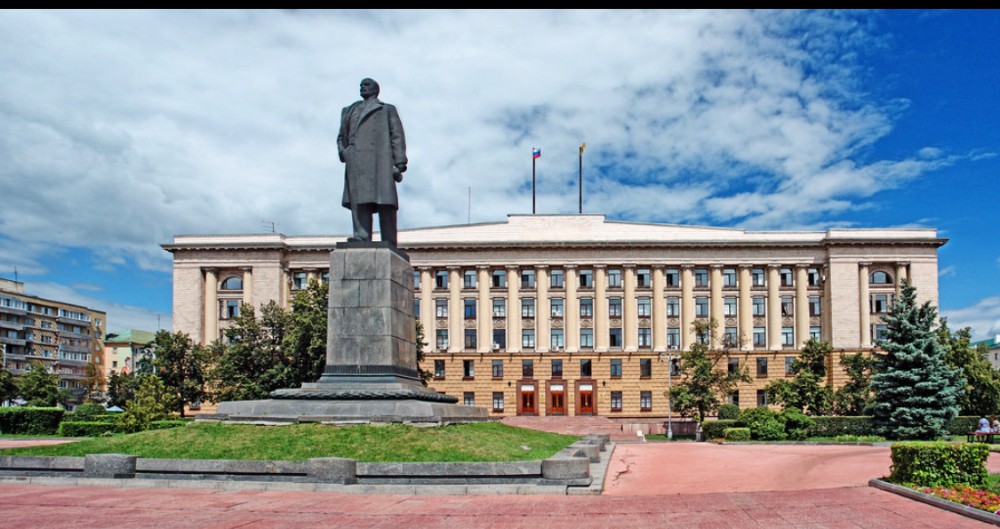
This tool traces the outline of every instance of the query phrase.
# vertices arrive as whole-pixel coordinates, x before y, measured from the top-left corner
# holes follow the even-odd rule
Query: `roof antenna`
[[[275,233],[275,231],[277,224],[276,222],[267,220],[263,220],[262,219],[261,224],[264,229],[270,229],[271,234]]]

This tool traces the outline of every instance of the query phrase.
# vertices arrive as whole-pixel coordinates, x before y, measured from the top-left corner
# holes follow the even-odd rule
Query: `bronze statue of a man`
[[[378,100],[379,84],[368,77],[360,82],[360,94],[362,99],[343,109],[340,129],[337,140],[340,160],[345,163],[345,181],[342,205],[352,211],[353,235],[348,241],[372,241],[373,213],[378,213],[382,241],[397,245],[397,217],[398,201],[395,183],[402,181],[402,173],[408,169],[403,128],[395,107]]]

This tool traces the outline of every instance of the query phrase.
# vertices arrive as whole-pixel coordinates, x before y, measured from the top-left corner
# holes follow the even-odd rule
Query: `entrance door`
[[[521,386],[520,397],[520,415],[536,415],[535,389],[534,385],[526,384]]]
[[[594,415],[593,388],[592,384],[581,384],[579,393],[580,407],[580,415]]]
[[[548,415],[566,415],[565,406],[565,390],[563,384],[552,384],[549,389],[549,393],[550,397]]]

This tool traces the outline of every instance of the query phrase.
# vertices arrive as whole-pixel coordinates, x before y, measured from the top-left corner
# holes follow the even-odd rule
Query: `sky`
[[[401,185],[401,229],[505,220],[507,214],[531,213],[531,150],[537,146],[537,213],[577,213],[578,146],[584,141],[584,212],[605,214],[610,220],[735,227],[756,230],[824,230],[830,228],[927,227],[950,241],[939,250],[939,307],[953,329],[971,326],[976,340],[1000,335],[1000,182],[1000,109],[995,92],[1000,83],[1000,10],[806,11],[74,11],[0,11],[0,277],[24,281],[26,293],[107,311],[109,330],[171,328],[171,255],[159,246],[177,235],[280,232],[289,235],[344,235],[350,231],[349,213],[340,206],[343,170],[335,146],[341,108],[358,99],[358,82],[368,76],[380,82],[382,100],[397,106],[406,132],[409,168]]]

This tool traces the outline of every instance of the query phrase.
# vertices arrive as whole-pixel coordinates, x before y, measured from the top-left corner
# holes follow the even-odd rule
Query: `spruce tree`
[[[959,370],[948,366],[945,357],[945,352],[934,329],[937,311],[929,302],[917,306],[914,287],[904,281],[901,298],[895,302],[883,320],[887,328],[886,339],[877,342],[882,351],[875,355],[875,371],[871,383],[875,401],[873,412],[876,431],[889,439],[934,439],[947,435],[947,424],[957,415],[964,384]]]

